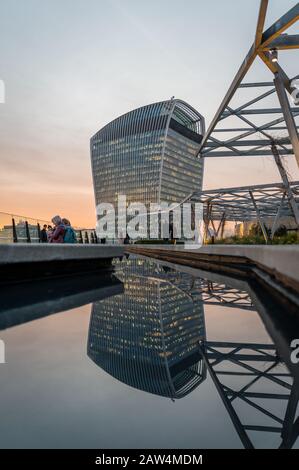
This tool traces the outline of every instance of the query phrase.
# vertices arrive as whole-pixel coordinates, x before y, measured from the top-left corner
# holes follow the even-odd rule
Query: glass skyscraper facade
[[[182,201],[193,191],[202,189],[203,163],[197,156],[198,151],[204,130],[204,119],[198,112],[185,102],[176,99],[156,103],[139,108],[119,117],[107,125],[94,135],[91,140],[91,158],[96,205],[103,202],[112,204],[116,207],[118,195],[126,195],[128,205],[132,202],[140,202],[149,207],[149,203],[159,203],[163,202],[174,203]]]
[[[177,272],[161,266],[156,262],[147,260],[131,258],[116,262],[115,271],[117,278],[124,283],[124,293],[93,304],[89,330],[88,347],[88,355],[98,366],[117,379],[135,388],[172,399],[181,398],[187,395],[205,379],[206,375],[205,367],[199,351],[199,342],[205,339],[204,315],[201,295],[197,289],[192,289],[192,277],[186,274],[177,278]]]

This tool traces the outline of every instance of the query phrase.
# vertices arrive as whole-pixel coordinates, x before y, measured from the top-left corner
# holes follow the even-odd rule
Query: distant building
[[[174,399],[184,397],[202,382],[206,376],[205,367],[200,355],[198,345],[205,337],[205,333],[202,301],[198,290],[192,294],[189,283],[191,276],[177,280],[172,272],[158,268],[156,263],[138,259],[130,259],[120,263],[116,268],[116,275],[124,284],[124,293],[93,304],[88,341],[88,355],[97,365],[114,377],[130,386],[147,392]]]
[[[152,104],[139,108],[119,117],[105,126],[91,138],[91,158],[96,205],[102,202],[111,203],[116,207],[118,195],[126,195],[128,205],[132,202],[140,202],[149,207],[150,203],[171,202],[180,202],[193,191],[202,189],[203,169],[203,163],[197,156],[198,151],[204,130],[204,119],[200,113],[183,101],[175,99]]]

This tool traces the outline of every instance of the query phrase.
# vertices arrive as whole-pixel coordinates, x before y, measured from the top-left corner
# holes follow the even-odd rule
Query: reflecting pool
[[[0,336],[5,348],[5,363],[0,365],[1,448],[258,448],[298,447],[299,422],[297,405],[299,396],[299,366],[291,360],[290,341],[299,336],[299,320],[286,305],[282,306],[259,286],[226,276],[175,266],[155,260],[131,256],[120,260],[115,260],[113,270],[89,276],[76,276],[72,278],[1,287]]]

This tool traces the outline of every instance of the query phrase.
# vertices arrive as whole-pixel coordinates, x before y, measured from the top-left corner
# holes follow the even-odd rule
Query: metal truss
[[[298,182],[291,183],[283,164],[282,157],[294,155],[299,167],[299,140],[298,136],[299,120],[299,75],[290,79],[279,63],[278,52],[286,50],[299,49],[299,34],[291,35],[284,33],[299,20],[299,2],[264,32],[264,27],[269,0],[261,0],[254,42],[233,81],[202,140],[198,154],[200,158],[215,157],[235,157],[272,156],[282,178],[282,185],[276,184],[224,190],[204,191],[200,193],[200,198],[205,204],[206,234],[210,223],[214,225],[213,220],[221,221],[217,230],[217,235],[223,233],[225,220],[242,221],[257,219],[267,242],[267,235],[263,222],[263,217],[275,217],[274,232],[280,215],[292,215],[299,228],[298,189]],[[244,79],[258,56],[273,74],[273,81],[247,83]],[[237,107],[230,104],[233,99],[239,99]],[[250,93],[254,95],[244,101],[244,94]],[[291,106],[288,94],[292,96],[293,104]]]
[[[210,190],[195,192],[190,195],[189,200],[200,202],[204,205],[204,212],[205,232],[209,230],[210,224],[215,232],[215,237],[222,237],[225,223],[227,221],[243,222],[248,221],[257,220],[260,225],[266,241],[268,241],[268,235],[264,223],[265,218],[271,218],[272,221],[271,234],[272,239],[278,226],[279,219],[282,217],[293,217],[298,227],[299,225],[299,181],[289,182],[287,186],[284,182],[260,185]]]
[[[276,145],[280,156],[294,155],[290,137],[287,135],[288,129],[286,125],[284,116],[274,119],[268,120],[262,124],[260,123],[261,119],[273,114],[283,114],[283,108],[279,104],[266,107],[262,107],[265,100],[271,95],[275,95],[276,89],[271,81],[261,83],[248,83],[240,84],[238,89],[250,88],[256,90],[256,96],[234,109],[227,105],[225,110],[221,115],[217,123],[220,127],[213,129],[201,151],[201,157],[226,157],[273,156],[272,144]],[[296,119],[299,114],[299,107],[289,107],[297,131],[298,126]],[[234,117],[241,121],[243,127],[235,120],[226,127],[224,125],[228,119]],[[261,86],[270,88],[264,93],[260,93]],[[259,103],[260,108],[250,108],[255,103]],[[234,134],[228,139],[224,138],[227,133]],[[299,78],[297,75],[292,81],[293,82]]]
[[[220,342],[206,342],[199,346],[208,370],[222,401],[241,440],[245,449],[255,448],[251,435],[254,437],[254,432],[277,433],[281,436],[280,448],[292,448],[299,434],[299,418],[296,419],[296,414],[299,395],[299,389],[295,379],[292,384],[292,376],[277,354],[275,346],[271,344],[255,344]],[[271,402],[284,400],[287,406],[284,416],[279,416],[271,411]],[[241,421],[240,415],[244,415]]]
[[[295,120],[299,113],[299,107],[290,106],[287,93],[295,96],[296,88],[295,77],[291,80],[279,64],[278,51],[294,49],[299,49],[299,35],[289,35],[283,33],[299,20],[299,2],[264,32],[264,27],[269,0],[261,0],[259,13],[254,42],[249,51],[226,94],[203,139],[198,154],[203,157],[262,156],[273,155],[272,145],[276,145],[281,155],[295,155],[299,167],[299,152],[298,125]],[[274,76],[274,82],[265,82],[247,83],[243,81],[247,73],[258,56],[259,56]],[[257,95],[235,108],[230,106],[230,102],[237,92],[244,88],[257,90]],[[252,107],[266,99],[271,95],[276,95],[278,104],[274,107]],[[280,113],[282,116],[259,125],[253,121],[257,117],[266,116]],[[236,117],[239,125],[216,127],[231,117]],[[286,137],[279,137],[276,132],[287,131]],[[228,139],[220,138],[227,133],[234,135]],[[261,88],[267,89],[261,93]]]
[[[280,206],[280,216],[294,216],[287,197],[286,190],[282,182],[274,184],[270,184],[240,187],[208,190],[192,194],[192,199],[201,202],[205,205],[205,215],[208,215],[208,208],[211,217],[218,221],[225,215],[226,220],[237,221],[248,221],[256,218],[257,208],[261,217],[275,217]],[[299,204],[299,180],[290,184],[296,203]]]

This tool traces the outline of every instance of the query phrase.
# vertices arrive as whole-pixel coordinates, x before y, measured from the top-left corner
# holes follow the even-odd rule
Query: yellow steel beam
[[[295,6],[286,13],[269,28],[263,33],[260,48],[263,49],[279,36],[292,25],[299,20],[299,1]]]
[[[286,35],[284,34],[280,36],[263,48],[264,51],[268,51],[272,49],[283,50],[294,49],[298,49],[299,47],[299,36],[298,34],[294,35]]]
[[[260,46],[262,39],[264,26],[267,12],[268,4],[268,0],[261,0],[258,18],[256,30],[255,41],[255,49],[256,49]]]
[[[270,59],[268,53],[261,50],[258,54],[262,61],[263,61],[273,74],[277,73],[278,71],[278,65],[277,63],[273,63]]]
[[[202,140],[198,153],[199,156],[209,137],[214,130],[220,119],[222,114],[225,110],[248,71],[258,55],[272,72],[274,74],[281,73],[284,85],[290,94],[293,91],[288,77],[278,64],[274,63],[270,60],[268,50],[270,49],[269,45],[273,46],[273,41],[280,37],[282,33],[299,20],[299,2],[269,28],[264,33],[263,31],[268,5],[268,0],[261,0],[256,31],[254,42],[238,71],[215,115],[211,122],[209,127]],[[293,43],[293,49],[297,45],[294,38],[289,41]],[[288,43],[285,39],[277,39],[281,42]],[[290,43],[287,48],[291,48]]]

